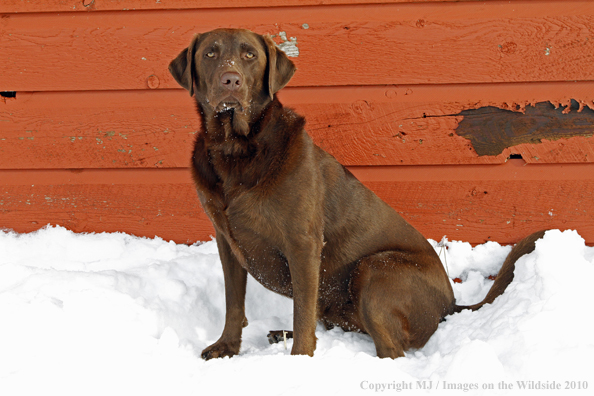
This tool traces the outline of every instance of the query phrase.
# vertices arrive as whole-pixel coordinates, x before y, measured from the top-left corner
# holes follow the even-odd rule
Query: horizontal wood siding
[[[138,0],[48,0],[41,1],[37,0],[3,0],[0,6],[0,13],[45,12],[69,12],[80,11],[84,12],[97,11],[123,11],[146,10],[188,9],[211,8],[278,7],[289,6],[322,5],[353,4],[369,4],[378,3],[378,0],[277,0],[273,1],[267,0],[160,0],[156,1]],[[475,0],[383,0],[382,3],[416,3],[450,1],[477,1]]]
[[[150,75],[158,88],[179,88],[167,70],[167,64],[188,44],[194,33],[220,27],[243,27],[258,32],[279,36],[280,32],[296,39],[299,56],[294,59],[299,70],[290,86],[336,86],[402,84],[439,84],[589,80],[594,73],[594,40],[589,29],[594,22],[594,2],[565,0],[554,2],[489,2],[317,6],[313,7],[226,9],[72,13],[6,14],[0,21],[0,50],[3,55],[3,72],[0,76],[0,86],[9,91],[38,91],[147,89]]]
[[[504,163],[511,154],[521,155],[528,163],[562,163],[591,162],[594,158],[594,139],[582,137],[519,144],[506,149],[499,155],[477,155],[470,140],[457,134],[462,110],[493,106],[500,108],[515,108],[518,103],[552,101],[560,107],[567,106],[573,97],[590,101],[594,94],[594,83],[564,83],[422,86],[287,88],[279,94],[281,101],[307,116],[307,129],[317,143],[346,165],[416,165]],[[183,167],[188,165],[193,140],[200,127],[193,103],[185,90],[53,92],[19,93],[17,99],[7,99],[2,114],[2,134],[0,138],[0,166],[4,169],[58,168],[114,168]]]
[[[328,151],[428,237],[457,239],[478,243],[489,240],[510,244],[541,228],[576,228],[589,244],[594,244],[594,34],[594,1],[384,1],[382,5],[364,1],[270,1],[108,0],[3,0],[0,5],[0,49],[3,59],[0,82],[0,112],[0,227],[29,232],[48,223],[64,225],[76,231],[122,231],[149,237],[156,235],[182,243],[209,239],[213,229],[200,207],[187,170],[192,143],[200,128],[192,100],[167,73],[167,65],[188,43],[193,34],[219,27],[240,27],[274,35],[278,43],[295,39],[297,75],[280,95],[281,101],[307,117],[306,127],[316,143]]]
[[[437,240],[446,235],[452,240],[475,241],[491,240],[503,243],[513,243],[535,229],[556,228],[578,228],[583,235],[594,235],[594,224],[591,220],[591,196],[594,186],[590,165],[538,166],[525,166],[523,160],[512,160],[501,166],[464,166],[353,167],[349,168],[357,177],[419,229],[425,236]],[[16,224],[19,231],[32,231],[48,223],[59,224],[80,232],[123,231],[142,236],[158,236],[181,243],[210,239],[214,232],[210,222],[202,212],[188,172],[184,169],[141,170],[75,170],[3,171],[4,182],[0,192],[0,208],[3,224]]]

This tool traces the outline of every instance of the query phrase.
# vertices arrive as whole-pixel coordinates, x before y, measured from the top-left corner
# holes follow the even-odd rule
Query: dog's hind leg
[[[450,312],[454,300],[452,292],[440,262],[434,263],[432,256],[402,252],[382,252],[361,259],[354,273],[350,283],[351,298],[355,306],[357,319],[362,330],[371,336],[375,344],[378,357],[388,357],[392,358],[403,357],[406,349],[422,347],[436,330],[441,319]]]
[[[362,314],[361,321],[364,326],[366,331],[373,339],[376,349],[377,356],[381,358],[393,358],[404,357],[404,351],[408,342],[408,336],[406,319],[403,320],[398,311],[386,311],[384,307],[376,305],[381,302],[375,297],[365,293],[362,300]]]
[[[408,339],[407,323],[405,315],[399,314],[397,301],[392,301],[384,292],[389,289],[388,285],[384,284],[388,280],[384,277],[379,277],[372,274],[365,274],[369,277],[359,284],[358,296],[356,304],[358,311],[358,316],[359,322],[364,328],[362,329],[372,337],[376,348],[377,356],[381,358],[391,358],[404,357],[404,350],[407,349]],[[359,276],[365,276],[360,273]]]

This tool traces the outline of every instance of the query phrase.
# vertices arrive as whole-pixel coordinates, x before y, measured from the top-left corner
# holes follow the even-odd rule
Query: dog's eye
[[[245,56],[247,59],[251,59],[255,58],[255,54],[252,52],[247,52],[245,55]]]
[[[212,51],[207,52],[205,55],[207,58],[213,58],[215,57],[215,53]]]

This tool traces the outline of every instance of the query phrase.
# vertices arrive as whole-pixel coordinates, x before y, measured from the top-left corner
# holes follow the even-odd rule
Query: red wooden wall
[[[479,243],[489,240],[510,244],[541,228],[577,229],[589,244],[594,244],[594,87],[594,2],[573,0],[491,1],[386,1],[373,5],[373,0],[320,0],[44,0],[1,0],[0,5],[0,92],[0,140],[0,227],[29,232],[51,222],[79,232],[119,231],[186,242],[209,239],[213,229],[200,207],[187,170],[192,143],[199,126],[192,101],[167,72],[167,64],[188,44],[193,34],[219,27],[240,27],[274,35],[277,42],[295,40],[297,74],[279,98],[305,116],[310,135],[428,237],[456,239]]]

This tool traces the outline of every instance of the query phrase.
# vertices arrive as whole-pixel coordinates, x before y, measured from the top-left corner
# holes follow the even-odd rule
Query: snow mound
[[[537,244],[534,252],[518,260],[514,280],[503,295],[477,312],[465,311],[448,317],[423,349],[408,352],[405,358],[394,360],[376,358],[374,344],[367,335],[317,328],[318,343],[314,358],[289,356],[291,343],[268,345],[267,330],[292,329],[292,301],[266,290],[250,278],[245,306],[250,324],[245,330],[240,356],[204,362],[199,352],[218,338],[224,323],[224,290],[222,270],[214,241],[188,246],[156,239],[139,238],[120,233],[76,234],[61,227],[48,227],[28,235],[0,231],[0,395],[37,395],[49,392],[62,395],[143,395],[256,392],[263,394],[349,394],[403,391],[408,394],[429,394],[446,389],[451,394],[525,394],[528,389],[559,389],[561,393],[567,386],[582,395],[593,389],[594,348],[590,302],[594,301],[594,252],[575,231],[549,231]],[[472,248],[467,242],[446,242],[447,250],[430,241],[446,260],[450,277],[464,279],[463,284],[452,283],[459,304],[471,304],[482,300],[493,282],[486,278],[496,273],[511,248],[491,242]]]

